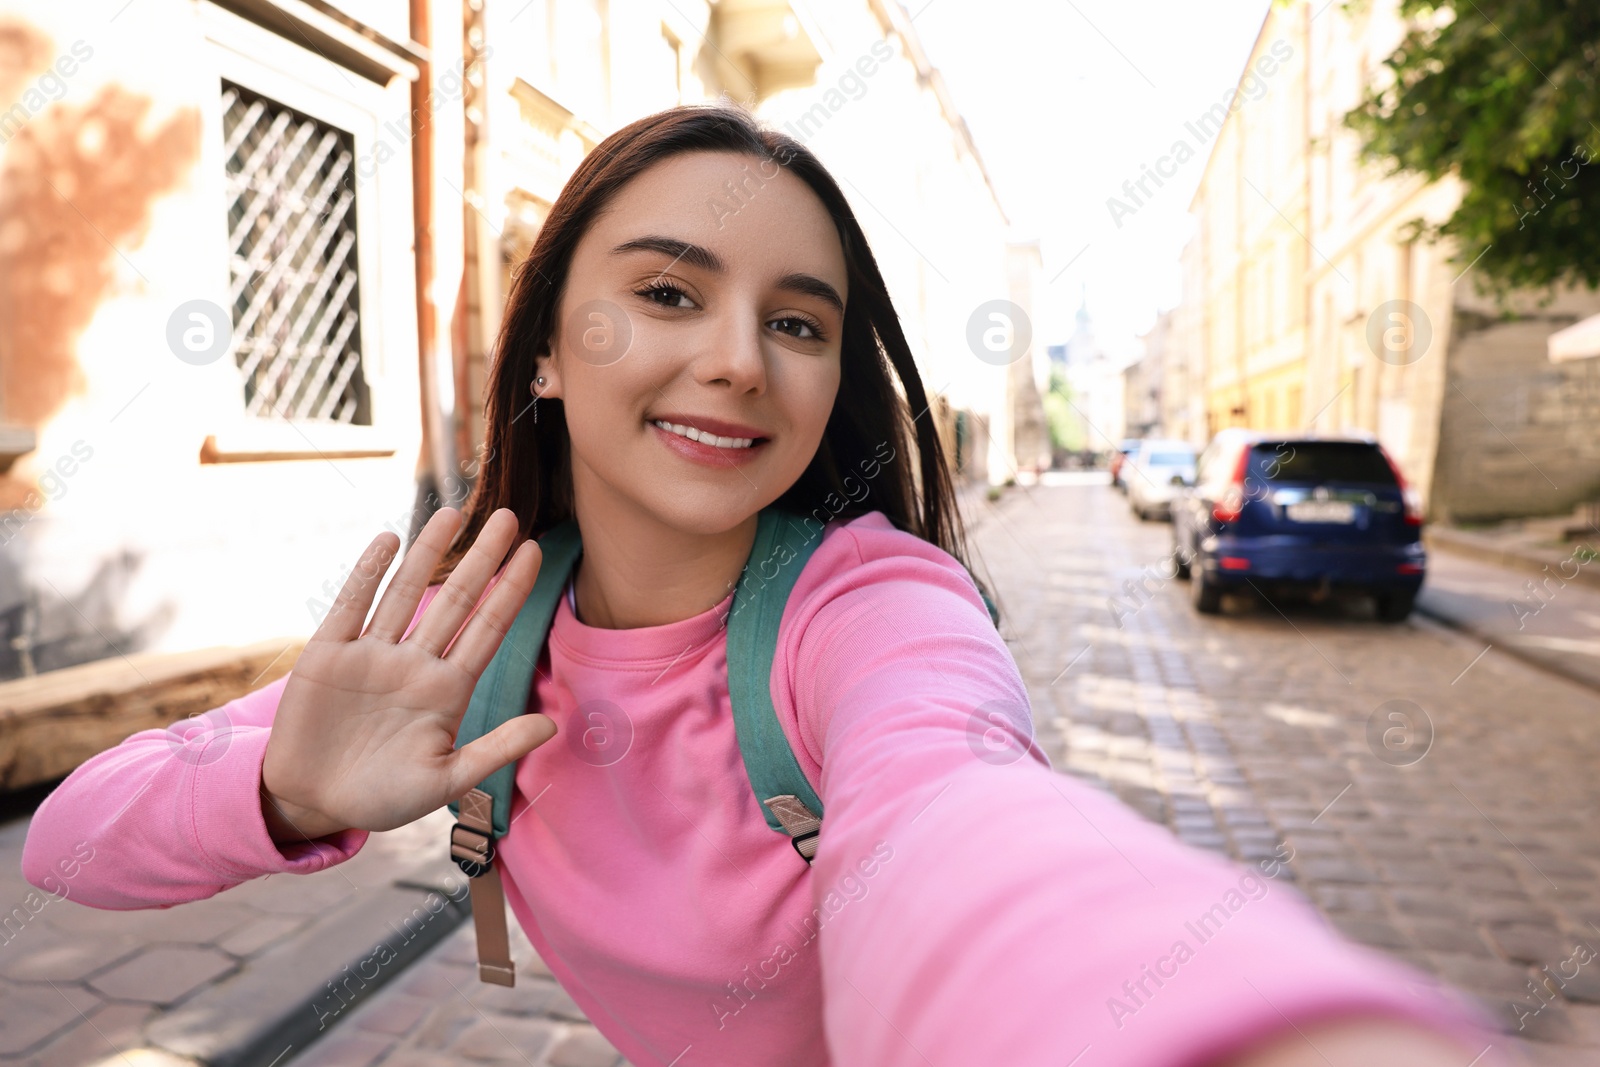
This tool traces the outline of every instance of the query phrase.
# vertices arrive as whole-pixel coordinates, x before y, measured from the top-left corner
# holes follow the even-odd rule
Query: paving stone
[[[1297,855],[1291,862],[1303,879],[1310,882],[1374,883],[1379,880],[1375,872],[1368,867],[1353,858],[1332,856],[1324,857],[1304,857]]]
[[[1529,983],[1533,981],[1531,969],[1492,957],[1479,957],[1448,953],[1434,953],[1432,971],[1458,987],[1480,995],[1519,998],[1531,996]]]
[[[588,1027],[574,1030],[552,1051],[549,1062],[552,1067],[615,1067],[622,1058],[614,1047],[595,1030]]]
[[[1460,920],[1467,916],[1467,910],[1449,891],[1430,887],[1398,886],[1390,888],[1389,895],[1397,910],[1403,914],[1420,918],[1437,918]]]
[[[311,920],[298,916],[269,915],[257,919],[233,931],[216,943],[219,948],[235,956],[247,957],[292,934],[307,924]]]
[[[1437,886],[1449,886],[1454,884],[1454,874],[1436,865],[1430,860],[1411,860],[1397,861],[1379,859],[1376,864],[1376,870],[1383,881],[1394,884]]]
[[[1364,944],[1384,948],[1403,948],[1409,943],[1405,936],[1392,923],[1379,919],[1356,915],[1335,914],[1330,917],[1336,926],[1347,936]]]
[[[318,1040],[293,1060],[295,1067],[371,1067],[392,1050],[392,1042],[366,1034],[358,1033],[335,1033]]]
[[[516,1016],[529,1016],[545,1014],[556,1000],[564,995],[553,979],[547,979],[532,975],[519,975],[516,986],[512,988],[480,983],[481,989],[472,994],[472,1003],[486,1011]]]
[[[112,911],[74,905],[41,913],[57,930],[72,935],[100,935],[118,938],[133,938],[145,942],[208,943],[258,918],[260,914],[253,909],[214,898],[187,903],[181,907]]]
[[[361,1007],[353,1021],[360,1029],[399,1037],[414,1030],[435,1006],[435,1001],[405,995],[395,995]]]
[[[152,1044],[205,1062],[228,1057],[230,1049],[250,1050],[250,1056],[265,1055],[268,1062],[287,1044],[303,1044],[320,1034],[331,1016],[334,1027],[347,1018],[351,1003],[363,1003],[393,978],[406,978],[406,965],[453,931],[463,916],[448,906],[406,940],[391,925],[424,904],[426,893],[416,889],[386,886],[365,891],[289,938],[265,950],[228,980],[210,985],[152,1024],[146,1037]],[[372,962],[380,939],[391,954],[380,967]],[[333,978],[340,978],[336,991],[328,987]]]
[[[110,998],[164,1005],[174,1004],[195,990],[234,970],[237,965],[232,958],[212,947],[157,945],[145,949],[124,962],[95,976],[90,982],[93,988]]]
[[[121,1054],[137,1048],[143,1025],[158,1009],[148,1005],[125,1003],[103,1003],[62,1035],[41,1048],[35,1049],[28,1060],[39,1067],[75,1067],[79,1065],[104,1063],[111,1067],[122,1067]]]
[[[1556,983],[1561,996],[1567,1001],[1591,1005],[1600,1005],[1600,959],[1579,968],[1573,975],[1571,966],[1547,965],[1551,980]]]
[[[1310,887],[1311,897],[1325,910],[1331,913],[1362,913],[1370,915],[1385,913],[1384,901],[1375,888],[1340,884],[1312,883]]]
[[[411,1044],[422,1050],[443,1050],[452,1046],[455,1041],[474,1021],[474,1017],[464,1014],[454,1003],[448,1009],[434,1013],[410,1039]]]
[[[1558,1002],[1551,1003],[1532,1009],[1525,1005],[1515,1006],[1508,1002],[1505,1010],[1509,1012],[1515,1032],[1531,1040],[1547,1042],[1566,1042],[1575,1036],[1565,1005]]]
[[[1466,905],[1474,919],[1487,923],[1508,922],[1506,923],[1527,922],[1557,926],[1558,922],[1556,915],[1525,896],[1521,897],[1497,897],[1465,895]]]
[[[1457,953],[1476,956],[1487,956],[1491,953],[1483,939],[1470,926],[1457,922],[1414,920],[1408,924],[1419,944],[1428,951]]]
[[[79,1011],[49,986],[22,985],[0,981],[0,1055],[18,1054],[56,1033],[65,1031],[80,1021]]]
[[[131,938],[112,937],[103,939],[72,937],[51,926],[40,924],[24,930],[0,951],[0,974],[21,981],[76,982],[109,967],[141,950],[141,942]]]
[[[546,1009],[547,1013],[554,1017],[577,1022],[588,1022],[587,1017],[567,993],[563,990],[556,995]]]
[[[1488,895],[1519,896],[1524,893],[1523,882],[1518,880],[1514,875],[1494,868],[1481,867],[1467,869],[1455,874],[1452,879],[1452,884],[1475,895]]]
[[[1541,966],[1554,963],[1571,955],[1572,947],[1554,926],[1528,923],[1493,923],[1488,930],[1496,945],[1510,960]]]
[[[469,995],[472,987],[482,984],[477,976],[475,965],[452,964],[438,960],[429,960],[426,966],[418,968],[400,980],[400,989],[407,994],[436,1001],[447,998],[456,998],[465,993]]]
[[[474,1060],[532,1062],[542,1055],[550,1045],[554,1035],[555,1024],[547,1021],[513,1018],[491,1019],[479,1016],[449,1045],[449,1050],[456,1055]]]
[[[1349,853],[1349,842],[1336,833],[1288,829],[1283,839],[1294,851],[1295,856],[1304,855],[1308,858],[1319,856],[1343,856]]]

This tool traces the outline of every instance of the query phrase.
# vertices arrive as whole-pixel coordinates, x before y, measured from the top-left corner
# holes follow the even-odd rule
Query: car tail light
[[[1402,574],[1420,574],[1424,572],[1424,565],[1417,563],[1402,563],[1397,566],[1397,573]]]
[[[1388,464],[1401,491],[1404,502],[1404,522],[1408,525],[1419,526],[1423,524],[1423,518],[1419,496],[1416,491],[1408,486],[1398,466],[1386,450],[1379,446],[1379,450]]]
[[[1220,566],[1224,569],[1229,570],[1248,570],[1251,566],[1249,558],[1225,556],[1219,559]]]
[[[1245,502],[1245,477],[1248,460],[1251,452],[1251,446],[1245,445],[1241,449],[1232,479],[1221,498],[1213,507],[1213,517],[1220,522],[1232,522],[1238,520]]]

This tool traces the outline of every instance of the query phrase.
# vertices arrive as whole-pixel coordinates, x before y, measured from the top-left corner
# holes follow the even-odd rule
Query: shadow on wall
[[[122,607],[143,559],[125,548],[100,561],[81,587],[65,588],[59,580],[31,582],[25,568],[26,555],[10,550],[0,551],[0,590],[20,592],[8,598],[0,610],[0,682],[139,651],[151,645],[173,623],[177,608],[168,601],[149,613],[144,619],[127,626],[122,621],[126,613]]]
[[[61,51],[57,42],[25,22],[0,21],[0,141],[4,151],[0,183],[0,422],[41,432],[72,398],[93,388],[78,360],[77,344],[103,302],[114,296],[119,275],[142,274],[120,251],[141,246],[149,233],[153,205],[181,185],[199,158],[199,109],[186,107],[161,124],[149,124],[153,99],[107,83],[79,106],[65,100],[66,92],[40,107],[31,107]],[[0,677],[70,665],[135,650],[165,622],[154,618],[129,630],[116,628],[117,607],[139,562],[121,546],[109,543],[94,546],[102,561],[86,586],[69,588],[46,560],[35,561],[27,547],[44,541],[34,528],[0,546]],[[34,477],[20,477],[14,468],[0,476],[0,512],[11,511],[29,525],[48,498]]]

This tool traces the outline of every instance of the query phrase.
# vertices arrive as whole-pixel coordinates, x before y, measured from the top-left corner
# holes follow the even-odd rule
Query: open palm
[[[534,583],[540,563],[539,546],[530,539],[519,546],[486,598],[482,593],[516,536],[518,525],[510,510],[496,510],[408,636],[406,632],[434,569],[460,527],[460,513],[447,507],[434,515],[408,553],[363,633],[361,625],[399,545],[390,532],[375,537],[291,671],[277,710],[263,765],[264,815],[275,839],[310,839],[347,827],[378,832],[404,825],[462,796],[493,772],[549,740],[557,732],[553,721],[541,714],[519,715],[457,751],[454,739],[478,679],[494,655]]]

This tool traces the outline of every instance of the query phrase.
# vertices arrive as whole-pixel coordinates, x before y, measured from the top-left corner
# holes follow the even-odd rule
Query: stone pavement
[[[1132,520],[1120,495],[1082,478],[1056,478],[1057,488],[1029,488],[1003,501],[980,542],[1004,599],[1008,636],[1031,689],[1040,740],[1057,767],[1098,782],[1194,844],[1248,859],[1279,841],[1294,847],[1294,880],[1334,925],[1355,939],[1391,952],[1482,999],[1519,1037],[1517,1045],[1534,1064],[1600,1063],[1600,961],[1573,963],[1575,945],[1600,947],[1600,838],[1592,829],[1600,804],[1600,699],[1594,690],[1552,675],[1423,619],[1396,626],[1373,622],[1368,606],[1229,600],[1223,617],[1200,616],[1188,603],[1188,583],[1170,578],[1171,527]]]
[[[1396,627],[1374,622],[1364,608],[1230,601],[1223,617],[1200,617],[1187,603],[1187,583],[1161,576],[1171,547],[1169,526],[1134,521],[1100,474],[1047,476],[1045,485],[1012,489],[994,506],[970,492],[963,499],[975,522],[976,568],[990,577],[1005,616],[1004,631],[1031,690],[1039,739],[1057,768],[1098,783],[1193,844],[1248,860],[1293,847],[1292,878],[1335,926],[1479,997],[1506,1022],[1508,1044],[1540,1067],[1600,1062],[1600,961],[1575,962],[1576,944],[1600,946],[1600,838],[1591,831],[1600,803],[1600,696],[1422,618]],[[271,878],[174,911],[114,914],[52,903],[0,956],[0,1039],[47,1012],[45,992],[89,1018],[4,1063],[85,1064],[140,1045],[155,1022],[209,996],[212,1013],[228,1001],[216,992],[256,966],[252,945],[311,947],[306,924],[396,885],[441,886],[439,866],[410,879],[396,872],[408,864],[439,863],[442,813],[398,832],[386,855],[370,845],[349,865],[305,879]],[[289,1067],[402,1067],[500,1061],[552,1067],[614,1067],[623,1061],[553,982],[513,923],[519,985],[510,991],[475,980],[470,926],[460,927],[362,1003],[339,1012],[316,1042],[288,1041],[248,1062]],[[294,995],[302,1006],[338,966],[301,966]],[[228,1019],[260,1023],[259,1009],[235,994]],[[15,826],[0,828],[0,853],[13,858],[21,840]],[[10,861],[0,879],[7,900],[25,889]],[[7,955],[36,935],[26,967]],[[117,974],[142,956],[155,962]]]
[[[452,819],[442,810],[406,827],[373,836],[350,862],[312,875],[276,875],[246,883],[213,897],[168,909],[105,912],[80,905],[70,899],[56,901],[22,880],[19,862],[27,819],[0,826],[0,896],[7,922],[0,936],[0,1064],[78,1067],[88,1064],[269,1064],[319,1031],[321,1019],[340,1012],[325,983],[370,954],[379,940],[391,945],[396,958],[364,984],[374,990],[466,920],[465,891],[443,848]]]

